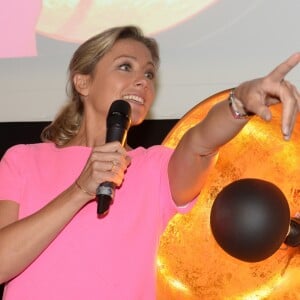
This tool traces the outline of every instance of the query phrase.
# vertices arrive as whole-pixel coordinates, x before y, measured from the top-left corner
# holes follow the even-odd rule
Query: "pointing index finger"
[[[282,81],[287,74],[300,62],[300,52],[297,52],[290,56],[287,60],[283,62],[279,65],[270,73],[269,72],[269,77],[272,81],[277,82],[278,82]]]

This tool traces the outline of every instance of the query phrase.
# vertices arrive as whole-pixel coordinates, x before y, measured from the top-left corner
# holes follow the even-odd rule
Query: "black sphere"
[[[216,241],[225,252],[238,259],[249,262],[257,262],[267,258],[276,252],[284,241],[288,232],[290,221],[290,212],[288,203],[282,191],[275,185],[267,181],[256,179],[248,178],[235,181],[223,188],[216,198],[211,211],[210,221],[212,232]]]

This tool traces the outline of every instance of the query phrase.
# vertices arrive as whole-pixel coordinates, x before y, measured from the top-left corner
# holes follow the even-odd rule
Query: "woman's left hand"
[[[245,82],[238,86],[235,90],[235,97],[241,101],[247,110],[252,112],[259,116],[263,119],[267,121],[271,120],[272,116],[269,106],[282,102],[283,107],[282,112],[282,131],[283,135],[286,140],[290,139],[296,120],[297,115],[300,109],[300,93],[294,85],[285,79],[285,76],[300,62],[300,52],[298,52],[289,57],[288,59],[279,65],[270,73],[264,77]]]

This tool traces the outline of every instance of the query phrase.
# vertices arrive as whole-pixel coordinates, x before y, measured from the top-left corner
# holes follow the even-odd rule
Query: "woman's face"
[[[121,39],[116,42],[110,51],[106,53],[98,63],[93,76],[88,78],[88,85],[86,96],[84,100],[85,109],[87,113],[95,113],[99,116],[106,118],[109,109],[112,102],[118,99],[122,99],[126,101],[130,104],[132,112],[131,118],[133,126],[142,122],[146,116],[153,102],[155,95],[155,85],[156,67],[154,63],[150,52],[146,46],[140,42],[130,39]]]

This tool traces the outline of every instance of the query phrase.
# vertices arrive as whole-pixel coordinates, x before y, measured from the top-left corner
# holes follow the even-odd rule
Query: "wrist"
[[[78,180],[75,181],[75,186],[83,193],[86,195],[91,196],[89,197],[95,198],[96,196],[96,194],[89,191],[84,187],[83,186],[79,184]]]
[[[234,93],[234,89],[233,88],[230,92],[228,100],[229,104],[229,107],[232,114],[235,119],[248,119],[255,114],[247,110],[241,101],[235,97]]]

